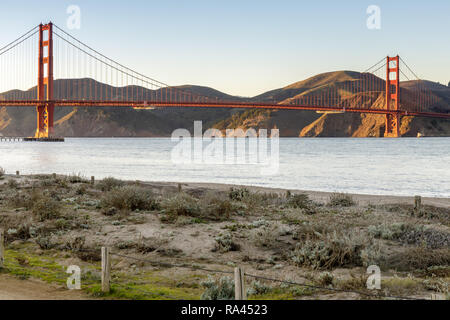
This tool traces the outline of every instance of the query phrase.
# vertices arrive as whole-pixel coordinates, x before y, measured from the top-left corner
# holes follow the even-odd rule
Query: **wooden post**
[[[4,267],[4,230],[2,229],[0,229],[0,269]]]
[[[414,215],[416,215],[416,216],[420,214],[421,209],[422,205],[421,200],[421,196],[417,196],[416,194],[414,201]]]
[[[19,176],[20,174],[20,172],[18,171],[16,171],[16,175]]]
[[[178,183],[178,191],[179,193],[182,192],[182,187],[181,183]]]
[[[91,184],[94,184],[95,182],[95,177],[93,176],[91,176]]]
[[[101,276],[102,284],[102,292],[109,293],[110,289],[110,272],[111,268],[110,253],[110,248],[108,247],[102,247],[101,251],[102,265],[102,272]]]
[[[244,272],[242,268],[236,266],[235,271],[235,300],[247,300],[245,286]]]

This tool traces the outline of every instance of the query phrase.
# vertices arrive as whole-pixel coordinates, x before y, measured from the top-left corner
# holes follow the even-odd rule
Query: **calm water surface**
[[[171,160],[171,152],[176,143],[167,138],[67,138],[65,143],[0,142],[0,164],[9,174],[18,170],[23,174],[38,173],[57,173],[66,174],[79,173],[88,177],[93,175],[99,178],[110,176],[124,179],[148,181],[205,182],[250,185],[293,189],[371,194],[410,195],[419,194],[425,196],[450,197],[450,138],[406,138],[396,139],[332,138],[311,138],[305,139],[281,138],[279,144],[279,170],[277,174],[269,176],[261,175],[260,167],[247,165],[174,164]]]

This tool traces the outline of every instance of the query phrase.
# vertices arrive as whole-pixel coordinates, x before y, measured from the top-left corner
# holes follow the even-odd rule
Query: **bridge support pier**
[[[384,137],[388,137],[395,138],[400,137],[400,129],[401,119],[400,115],[396,114],[386,114],[386,125],[385,130]]]

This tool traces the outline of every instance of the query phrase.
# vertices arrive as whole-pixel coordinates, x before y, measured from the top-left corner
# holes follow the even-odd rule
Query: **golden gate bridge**
[[[123,65],[90,47],[52,23],[39,25],[0,49],[0,92],[4,92],[0,99],[0,107],[37,107],[37,120],[36,139],[51,140],[54,132],[54,107],[131,107],[137,109],[182,107],[209,108],[249,108],[291,110],[310,110],[328,112],[346,112],[380,114],[386,116],[385,137],[400,137],[401,116],[429,117],[450,119],[450,107],[447,101],[433,92],[412,70],[399,56],[383,58],[356,78],[322,85],[302,92],[281,102],[267,100],[257,101],[226,97],[207,96],[193,92],[182,87],[171,86],[142,74]],[[400,82],[400,76],[408,81]]]

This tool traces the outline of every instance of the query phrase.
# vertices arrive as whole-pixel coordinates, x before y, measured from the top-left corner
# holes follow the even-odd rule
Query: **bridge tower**
[[[35,138],[50,138],[53,134],[53,120],[54,109],[53,96],[53,26],[51,22],[45,25],[41,24],[39,26],[39,42],[38,65],[38,74],[37,99],[40,102],[37,106],[37,129],[35,134]]]
[[[386,70],[386,109],[390,110],[399,111],[400,91],[400,80],[399,57],[398,55],[395,57],[387,57]],[[391,114],[386,114],[386,121],[385,132],[384,137],[399,137],[400,135],[399,128],[400,130],[400,115],[397,113],[393,113]]]

